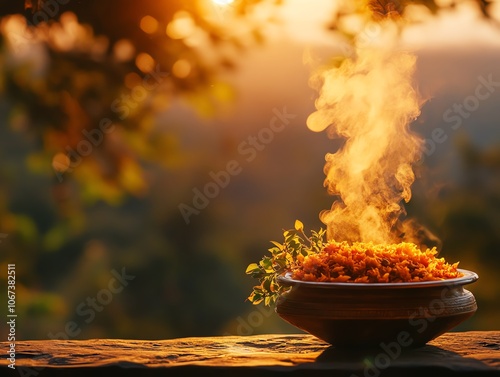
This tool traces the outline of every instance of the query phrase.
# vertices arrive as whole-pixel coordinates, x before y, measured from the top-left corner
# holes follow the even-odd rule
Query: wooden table
[[[10,369],[4,355],[0,362],[0,376],[142,376],[183,376],[192,372],[202,376],[272,376],[276,375],[345,377],[412,376],[441,377],[446,376],[500,376],[500,331],[473,331],[469,332],[450,332],[439,337],[424,347],[398,352],[397,348],[378,347],[369,351],[336,349],[310,335],[304,334],[278,334],[245,336],[197,337],[162,340],[133,340],[111,339],[71,340],[44,340],[20,341],[16,343],[16,370]],[[9,349],[7,342],[2,342],[3,349]]]

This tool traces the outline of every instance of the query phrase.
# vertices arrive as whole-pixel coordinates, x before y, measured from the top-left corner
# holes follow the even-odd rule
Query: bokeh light
[[[64,172],[68,170],[70,166],[71,162],[67,154],[62,153],[58,153],[53,157],[52,162],[52,166],[55,171],[60,172]]]
[[[178,59],[174,64],[172,68],[172,72],[176,77],[180,78],[184,78],[188,77],[191,72],[192,66],[191,68],[191,64],[188,60],[184,59]]]
[[[175,14],[173,19],[167,26],[166,32],[169,37],[173,39],[181,39],[189,37],[193,33],[195,29],[195,24],[191,16],[188,12],[184,11],[180,11]]]
[[[156,32],[158,30],[159,26],[159,22],[153,17],[149,15],[147,15],[142,18],[140,22],[140,27],[144,32],[148,34],[152,34]]]
[[[120,62],[127,61],[131,60],[134,56],[135,52],[135,48],[131,42],[129,40],[125,39],[121,39],[116,42],[113,47],[113,53],[115,58]]]
[[[138,69],[145,73],[153,70],[155,66],[155,61],[152,56],[147,53],[141,53],[137,55],[135,62]]]

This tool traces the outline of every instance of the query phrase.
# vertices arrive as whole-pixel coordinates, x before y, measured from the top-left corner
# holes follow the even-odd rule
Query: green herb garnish
[[[265,256],[257,263],[251,263],[246,270],[246,274],[250,275],[254,278],[258,279],[260,284],[253,287],[253,291],[247,299],[255,305],[263,302],[267,306],[274,304],[279,295],[289,290],[289,287],[284,287],[278,282],[277,278],[298,265],[303,258],[309,254],[321,252],[325,245],[324,237],[327,230],[312,231],[309,237],[305,234],[303,223],[296,219],[294,229],[284,230],[283,235],[285,241],[281,244],[275,241],[270,241],[274,246],[268,250],[271,255]]]

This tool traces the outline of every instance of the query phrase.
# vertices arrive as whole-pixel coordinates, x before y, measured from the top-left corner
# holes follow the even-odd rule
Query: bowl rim
[[[379,283],[365,283],[343,282],[319,282],[298,280],[290,278],[291,272],[287,272],[276,279],[282,284],[286,286],[303,286],[313,288],[345,288],[354,289],[358,288],[369,289],[375,289],[396,288],[400,289],[417,288],[440,287],[449,287],[470,284],[478,280],[478,274],[472,271],[463,269],[456,269],[464,275],[462,277],[430,281],[412,282]]]

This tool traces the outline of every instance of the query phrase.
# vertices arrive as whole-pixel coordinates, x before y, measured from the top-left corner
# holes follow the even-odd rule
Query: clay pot
[[[347,283],[307,282],[291,279],[288,274],[278,278],[280,283],[291,288],[288,292],[279,297],[276,304],[276,312],[283,319],[293,325],[333,345],[345,347],[370,347],[397,342],[402,347],[416,347],[424,345],[429,341],[450,330],[473,315],[477,309],[476,301],[472,293],[463,287],[479,279],[476,273],[461,269],[463,277],[437,281],[406,283]]]

